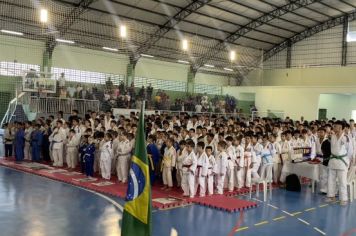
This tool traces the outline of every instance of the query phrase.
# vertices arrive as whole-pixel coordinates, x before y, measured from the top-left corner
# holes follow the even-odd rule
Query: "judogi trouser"
[[[67,164],[69,168],[75,168],[78,162],[78,149],[75,147],[67,147],[66,160]]]
[[[214,193],[214,176],[212,170],[212,168],[209,168],[208,171],[207,182],[208,190],[208,194],[211,195]]]
[[[246,187],[250,187],[251,185],[252,180],[251,182],[252,169],[250,168],[251,162],[251,156],[245,156],[245,166],[243,171],[243,175],[245,178],[245,185]]]
[[[225,178],[226,175],[224,173],[223,175],[217,174],[216,177],[216,183],[217,193],[222,195],[223,194],[223,190]]]
[[[320,164],[319,166],[320,170],[320,192],[327,193],[328,187],[328,167],[324,165]]]
[[[281,183],[285,183],[287,175],[291,174],[289,173],[281,171],[283,172],[281,172],[280,181]],[[284,164],[283,165],[287,163],[290,163],[290,161],[284,161]],[[283,166],[282,169],[283,171]]]
[[[178,168],[176,172],[176,176],[177,182],[178,187],[182,186],[181,185],[183,172],[182,169]]]
[[[128,182],[127,181],[129,168],[130,157],[130,153],[129,155],[124,155],[120,156],[119,154],[117,162],[117,168],[118,180],[124,183]]]
[[[54,164],[52,165],[59,167],[63,167],[63,145],[59,145],[59,147],[58,148],[54,148],[52,149],[52,153]]]
[[[234,180],[235,176],[234,171],[235,168],[233,162],[229,157],[228,159],[228,163],[226,173],[225,184],[223,185],[227,186],[227,187],[229,191],[233,191],[234,187]]]
[[[256,158],[256,162],[252,164],[254,165],[253,166],[251,170],[252,180],[253,181],[259,180],[260,178],[260,174],[259,176],[258,171],[260,167],[261,162],[261,158]]]
[[[94,172],[98,172],[101,173],[100,168],[100,150],[97,149],[94,154]]]
[[[169,187],[173,187],[172,174],[172,168],[170,167],[163,166],[162,171],[163,184]]]
[[[243,187],[244,187],[245,182],[244,179],[244,167],[240,167],[239,171],[238,168],[238,166],[235,166],[235,170],[234,170],[237,182],[237,188],[239,188],[239,189]]]
[[[31,153],[31,146],[29,141],[25,141],[24,152],[24,158],[25,160],[29,160],[33,159],[30,157],[32,156]]]
[[[280,163],[274,163],[273,166],[273,181],[274,183],[278,183],[279,179],[281,175],[282,168],[282,164]]]
[[[183,167],[183,172],[182,181],[181,185],[184,193],[184,196],[188,196],[192,198],[194,197],[194,185],[195,175],[190,171],[189,171],[187,167]]]
[[[115,174],[117,166],[117,157],[115,157],[112,159],[111,168],[111,173],[114,174]]]
[[[347,170],[343,170],[333,169],[329,168],[328,179],[328,197],[335,197],[337,190],[336,183],[336,179],[338,180],[339,192],[339,197],[340,201],[346,201],[348,200],[347,189]]]
[[[200,187],[200,197],[204,197],[206,192],[206,177],[203,177],[201,176],[202,166],[197,166],[197,168],[195,178],[195,182],[194,195],[196,195],[198,187]]]
[[[111,159],[110,155],[106,154],[107,153],[103,154],[103,152],[100,157],[100,167],[102,178],[109,180],[110,180],[111,174]]]

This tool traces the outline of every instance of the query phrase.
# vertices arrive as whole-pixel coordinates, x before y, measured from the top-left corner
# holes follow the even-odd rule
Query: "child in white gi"
[[[105,142],[103,146],[100,149],[100,167],[102,178],[109,180],[110,180],[111,176],[111,164],[113,156],[112,143],[112,137],[111,133],[106,133],[104,137]]]
[[[59,167],[63,167],[63,142],[64,142],[66,138],[66,134],[64,129],[62,127],[63,124],[61,120],[58,120],[57,122],[57,126],[54,130],[54,132],[50,135],[49,140],[52,144],[52,153],[53,159],[54,161],[53,166]]]
[[[258,141],[258,135],[253,135],[252,138],[253,152],[256,154],[252,156],[251,170],[252,180],[254,182],[255,182],[259,181],[260,177],[260,176],[258,173],[261,163],[261,154],[263,147]]]
[[[127,134],[126,132],[122,132],[119,136],[119,141],[120,141],[117,148],[117,166],[116,166],[119,183],[120,182],[126,183],[127,181],[129,168],[129,164],[131,157],[132,148],[131,144],[127,138]]]
[[[224,181],[225,179],[228,162],[228,157],[225,150],[226,150],[226,142],[224,141],[219,141],[218,143],[217,150],[219,153],[217,157],[216,158],[216,168],[215,172],[216,174],[216,182],[217,194],[218,194],[222,195],[223,193]]]
[[[273,145],[268,140],[268,136],[266,135],[263,136],[262,144],[263,148],[261,152],[261,163],[260,174],[261,178],[268,180],[270,182],[272,182],[272,178],[273,178],[272,174],[273,162],[273,158],[276,152]],[[268,171],[269,167],[271,171]]]
[[[176,175],[178,187],[182,187],[181,186],[183,171],[183,163],[182,165],[183,160],[187,155],[186,145],[186,141],[185,140],[181,140],[179,143],[179,146],[180,148],[177,153],[176,169],[177,169]]]
[[[201,141],[197,143],[197,170],[195,174],[196,178],[195,179],[195,195],[199,186],[200,188],[200,197],[205,197],[206,191],[206,179],[208,172],[209,160],[207,155],[204,150],[205,146],[204,142],[202,141]]]
[[[67,160],[66,160],[68,167],[68,168],[72,169],[76,168],[76,166],[78,162],[78,152],[79,140],[74,129],[69,130],[69,134],[66,146],[67,146],[66,150],[67,154],[66,155]]]
[[[255,159],[255,153],[253,150],[253,146],[251,142],[251,133],[250,135],[249,133],[245,135],[245,140],[244,155],[244,159],[245,163],[244,164],[245,168],[244,169],[245,181],[245,185],[248,189],[251,186],[252,170],[253,165],[252,160]]]
[[[233,145],[233,139],[231,136],[227,136],[225,140],[226,140],[227,145],[226,152],[228,156],[227,169],[226,176],[226,180],[229,192],[232,192],[234,188],[234,182],[235,176],[234,172],[236,164],[235,161],[236,161],[236,157],[235,148]]]
[[[183,169],[182,188],[184,192],[183,196],[188,196],[191,198],[195,197],[194,196],[194,181],[195,173],[197,165],[197,160],[194,152],[195,144],[193,140],[187,140],[187,155],[183,160],[182,165],[183,163]]]
[[[176,163],[176,151],[174,147],[173,148],[174,139],[170,138],[169,137],[166,141],[166,145],[167,145],[165,149],[163,158],[162,163],[162,168],[161,166],[163,181],[164,187],[162,188],[171,188],[173,187],[172,174],[172,168],[175,167]]]
[[[214,181],[215,169],[216,163],[215,158],[213,154],[213,147],[211,146],[207,146],[205,149],[206,154],[208,157],[208,168],[207,177],[208,195],[211,196],[214,192]]]
[[[237,182],[235,185],[239,189],[241,189],[243,187],[244,187],[245,178],[244,173],[244,149],[242,145],[241,144],[242,137],[238,136],[240,137],[236,137],[234,141],[234,146],[236,155],[235,166],[235,174]]]

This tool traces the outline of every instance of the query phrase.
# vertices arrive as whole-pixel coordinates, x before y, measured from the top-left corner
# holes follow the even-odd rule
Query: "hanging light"
[[[122,38],[126,38],[127,36],[127,27],[125,25],[121,25],[120,28],[120,37]]]
[[[183,39],[182,42],[182,50],[187,51],[188,51],[189,45],[189,43],[187,39]]]
[[[40,12],[40,22],[43,23],[47,23],[48,21],[48,10],[46,9],[41,9]]]
[[[230,50],[230,61],[235,61],[236,59],[236,52],[232,50],[231,52]]]

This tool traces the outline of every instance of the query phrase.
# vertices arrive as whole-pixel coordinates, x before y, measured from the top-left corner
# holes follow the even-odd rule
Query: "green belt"
[[[347,155],[338,156],[336,155],[331,155],[329,159],[329,160],[334,159],[340,160],[344,163],[347,168],[348,166],[346,162],[343,158],[347,156]]]

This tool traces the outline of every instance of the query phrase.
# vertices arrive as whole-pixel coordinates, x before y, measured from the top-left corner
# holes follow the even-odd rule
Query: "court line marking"
[[[317,209],[314,207],[310,208],[309,208],[304,211],[307,212],[312,211]]]
[[[328,206],[330,204],[322,204],[324,205],[319,205],[319,208],[322,208]]]
[[[242,230],[246,230],[250,227],[245,226],[247,227],[242,227],[236,230],[235,232],[244,231]]]
[[[291,213],[292,216],[296,216],[297,215],[302,214],[302,212],[294,212],[296,213]]]
[[[290,216],[294,216],[292,214],[286,211],[282,210],[282,212]]]
[[[260,202],[264,202],[256,198],[251,198],[254,200]]]
[[[318,228],[317,227],[313,227],[314,229],[315,230],[322,234],[322,235],[326,235],[327,234]]]
[[[297,218],[297,219],[307,225],[309,225],[311,224],[306,221],[300,218]]]
[[[256,226],[264,225],[265,224],[270,223],[267,221],[264,221],[254,224]]]
[[[286,218],[286,216],[282,216],[280,217],[274,218],[273,221],[276,221],[281,220]]]
[[[279,209],[279,208],[271,204],[266,204],[269,206],[275,209]]]

